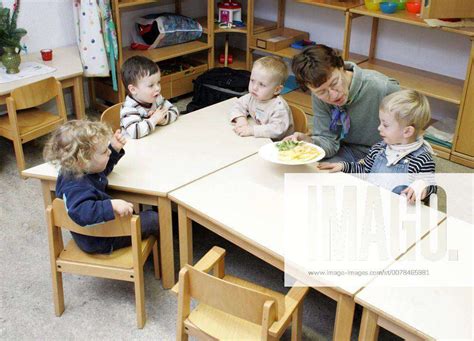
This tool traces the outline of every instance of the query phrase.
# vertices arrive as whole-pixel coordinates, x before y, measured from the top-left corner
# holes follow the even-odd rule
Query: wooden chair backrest
[[[273,306],[275,310],[275,316],[278,316],[278,309],[277,302],[273,297],[226,281],[195,269],[187,264],[180,272],[179,281],[183,281],[188,287],[190,296],[205,304],[235,316],[253,323],[262,325],[262,320],[264,309],[265,302],[273,302]]]
[[[306,133],[308,128],[307,125],[307,121],[305,112],[299,107],[293,105],[289,105],[290,108],[292,113],[294,124],[294,128],[295,132],[299,132]]]
[[[53,212],[53,225],[59,227],[84,235],[102,237],[130,236],[133,230],[140,229],[140,220],[139,216],[116,217],[114,220],[88,227],[83,227],[75,223],[69,216],[66,210],[65,204],[63,200],[57,198],[52,202]]]
[[[117,103],[104,111],[101,116],[101,122],[108,124],[112,129],[114,132],[118,129],[120,129],[120,110],[122,106],[123,103]]]
[[[52,77],[33,83],[25,85],[13,90],[9,96],[14,99],[16,110],[26,109],[38,106],[42,104],[46,103],[57,96],[60,91],[62,95],[62,88],[61,83],[54,78],[55,77]]]

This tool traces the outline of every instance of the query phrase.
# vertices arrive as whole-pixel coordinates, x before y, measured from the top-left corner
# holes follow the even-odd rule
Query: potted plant
[[[20,0],[15,0],[13,7],[13,10],[10,17],[10,8],[4,8],[0,0],[0,46],[3,50],[3,54],[1,60],[7,71],[7,73],[18,73],[21,59],[19,54],[21,50],[20,40],[27,32],[25,29],[17,28],[17,20],[20,4]]]

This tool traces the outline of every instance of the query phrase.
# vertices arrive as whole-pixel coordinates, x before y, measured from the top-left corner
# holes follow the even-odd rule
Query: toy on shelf
[[[232,54],[228,53],[227,56],[227,63],[226,62],[225,53],[221,53],[219,57],[219,63],[224,65],[227,66],[226,64],[231,64],[233,63],[233,58]]]
[[[292,48],[299,49],[303,49],[309,46],[316,45],[316,42],[311,40],[305,39],[301,40],[296,41],[290,45]]]
[[[229,1],[218,2],[218,21],[221,23],[232,23],[236,21],[242,22],[242,7],[240,3],[236,1],[229,0]]]

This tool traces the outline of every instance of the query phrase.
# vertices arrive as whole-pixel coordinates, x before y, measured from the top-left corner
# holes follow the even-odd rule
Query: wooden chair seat
[[[39,108],[33,108],[18,112],[17,123],[21,137],[21,141],[24,143],[44,134],[43,130],[45,127],[49,130],[53,127],[56,122],[58,127],[64,121],[62,117],[58,116],[46,111],[43,111]],[[10,124],[8,115],[0,116],[0,136],[3,136],[9,139],[12,139],[14,135],[14,131]]]
[[[199,304],[191,313],[184,322],[184,325],[188,334],[199,338],[199,335],[195,335],[197,330],[208,338],[212,338],[218,340],[261,340],[261,325],[250,322],[244,319],[239,318],[233,315],[204,304]]]
[[[87,264],[96,265],[103,265],[113,267],[128,269],[132,269],[133,267],[132,247],[131,246],[119,249],[114,251],[110,254],[89,254],[82,251],[72,239],[71,239],[58,257],[58,263],[62,261],[67,261]],[[142,249],[142,257],[146,258],[153,246],[156,240],[156,238],[152,236],[142,241],[141,245]]]

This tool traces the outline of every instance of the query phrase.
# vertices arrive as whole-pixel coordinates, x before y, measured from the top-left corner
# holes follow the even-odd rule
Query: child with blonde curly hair
[[[84,227],[103,223],[115,219],[115,215],[124,216],[133,214],[133,204],[120,199],[113,199],[105,192],[108,184],[107,175],[111,173],[114,167],[124,154],[123,146],[126,142],[119,129],[113,134],[108,126],[100,122],[94,122],[83,120],[72,120],[59,127],[52,135],[44,149],[44,159],[60,167],[56,188],[56,196],[64,200],[68,214],[75,223]],[[109,253],[116,249],[131,245],[131,237],[94,237],[71,232],[73,239],[81,250],[88,253]],[[158,232],[158,221],[157,212],[151,211],[140,212],[142,235],[142,239]]]

